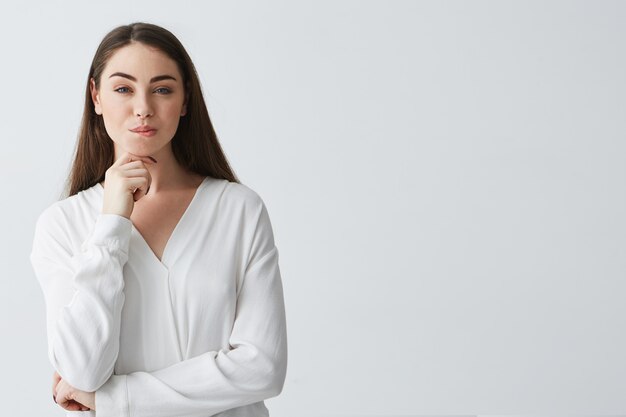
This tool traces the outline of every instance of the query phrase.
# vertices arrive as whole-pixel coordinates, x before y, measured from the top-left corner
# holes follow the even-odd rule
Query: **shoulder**
[[[233,199],[240,208],[246,224],[245,228],[249,234],[248,238],[252,241],[252,246],[258,245],[271,247],[274,246],[274,240],[271,220],[264,200],[257,192],[248,186],[238,183],[229,183],[229,197]]]
[[[260,195],[254,190],[248,186],[240,183],[226,181],[227,185],[225,190],[227,197],[240,202],[241,204],[254,205],[259,205],[264,203]]]
[[[223,208],[239,212],[243,212],[246,216],[257,217],[261,211],[265,209],[265,203],[261,196],[255,190],[248,186],[243,184],[222,179],[214,180],[219,196],[219,205]]]
[[[83,218],[88,214],[92,217],[97,205],[94,199],[96,192],[93,186],[92,188],[82,191],[76,194],[54,202],[44,209],[38,216],[36,224],[40,227],[51,227],[55,225],[64,224],[75,223]]]
[[[221,179],[214,181],[217,196],[219,197],[215,199],[217,206],[215,212],[222,224],[225,225],[224,230],[229,230],[231,234],[233,230],[238,230],[243,241],[249,242],[250,246],[274,246],[272,225],[265,201],[257,191],[248,186],[243,184]]]
[[[92,189],[85,190],[61,200],[55,201],[44,209],[38,216],[35,223],[33,250],[55,247],[59,250],[67,252],[71,252],[73,247],[79,242],[88,231],[90,226],[94,221],[97,215],[97,204],[94,200],[96,190]]]

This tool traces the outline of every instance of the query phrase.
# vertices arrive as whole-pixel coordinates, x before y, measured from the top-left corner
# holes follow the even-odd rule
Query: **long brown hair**
[[[176,62],[182,75],[187,97],[187,113],[181,118],[176,132],[171,142],[173,154],[180,165],[198,174],[239,183],[225,156],[211,122],[195,67],[191,59],[181,43],[171,32],[157,25],[141,22],[116,27],[103,38],[94,56],[87,79],[84,108],[74,159],[66,186],[67,196],[72,196],[104,180],[106,171],[114,162],[114,147],[112,139],[107,134],[102,116],[96,114],[90,91],[90,79],[94,77],[96,89],[99,89],[101,75],[109,59],[116,50],[135,41],[157,48]]]

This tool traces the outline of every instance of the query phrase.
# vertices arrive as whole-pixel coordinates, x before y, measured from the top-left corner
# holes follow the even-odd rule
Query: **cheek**
[[[117,141],[121,139],[121,135],[126,131],[126,122],[128,118],[127,108],[119,103],[111,102],[104,103],[103,101],[102,106],[103,115],[102,115],[106,132],[112,140]]]
[[[182,104],[176,103],[167,103],[167,105],[163,106],[161,110],[161,115],[162,113],[164,119],[167,120],[167,124],[173,126],[178,125],[180,118],[180,113],[182,109]]]
[[[127,107],[124,103],[119,100],[110,99],[105,101],[103,100],[101,105],[103,114],[105,118],[105,123],[107,119],[111,122],[115,122],[117,120],[121,120],[126,115],[128,111]]]
[[[112,132],[118,131],[122,129],[125,118],[121,112],[119,107],[105,108],[103,106],[103,116],[104,122],[106,129],[110,136],[112,136]]]
[[[182,102],[177,102],[179,101],[173,102],[167,104],[167,106],[166,111],[168,115],[180,115],[180,113],[182,109]]]
[[[117,141],[119,136],[119,128],[118,124],[116,120],[112,120],[110,116],[105,114],[103,118],[105,129],[108,135],[113,141]]]

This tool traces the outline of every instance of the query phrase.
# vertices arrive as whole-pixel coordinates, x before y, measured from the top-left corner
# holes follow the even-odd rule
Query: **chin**
[[[165,142],[159,141],[158,134],[157,136],[144,138],[142,137],[134,137],[123,140],[120,142],[115,141],[115,145],[116,149],[122,152],[128,152],[135,155],[142,156],[151,156],[159,152],[170,145],[170,142]]]

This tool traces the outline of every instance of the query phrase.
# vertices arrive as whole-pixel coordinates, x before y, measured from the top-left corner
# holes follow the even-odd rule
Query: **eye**
[[[157,88],[155,91],[159,92],[159,94],[163,94],[163,95],[172,93],[170,92],[172,91],[168,88],[164,87],[159,87],[161,88]]]
[[[120,93],[124,93],[128,92],[128,91],[128,87],[120,87],[114,90],[115,91]],[[119,90],[124,90],[122,89],[126,89],[127,91],[121,91]]]

